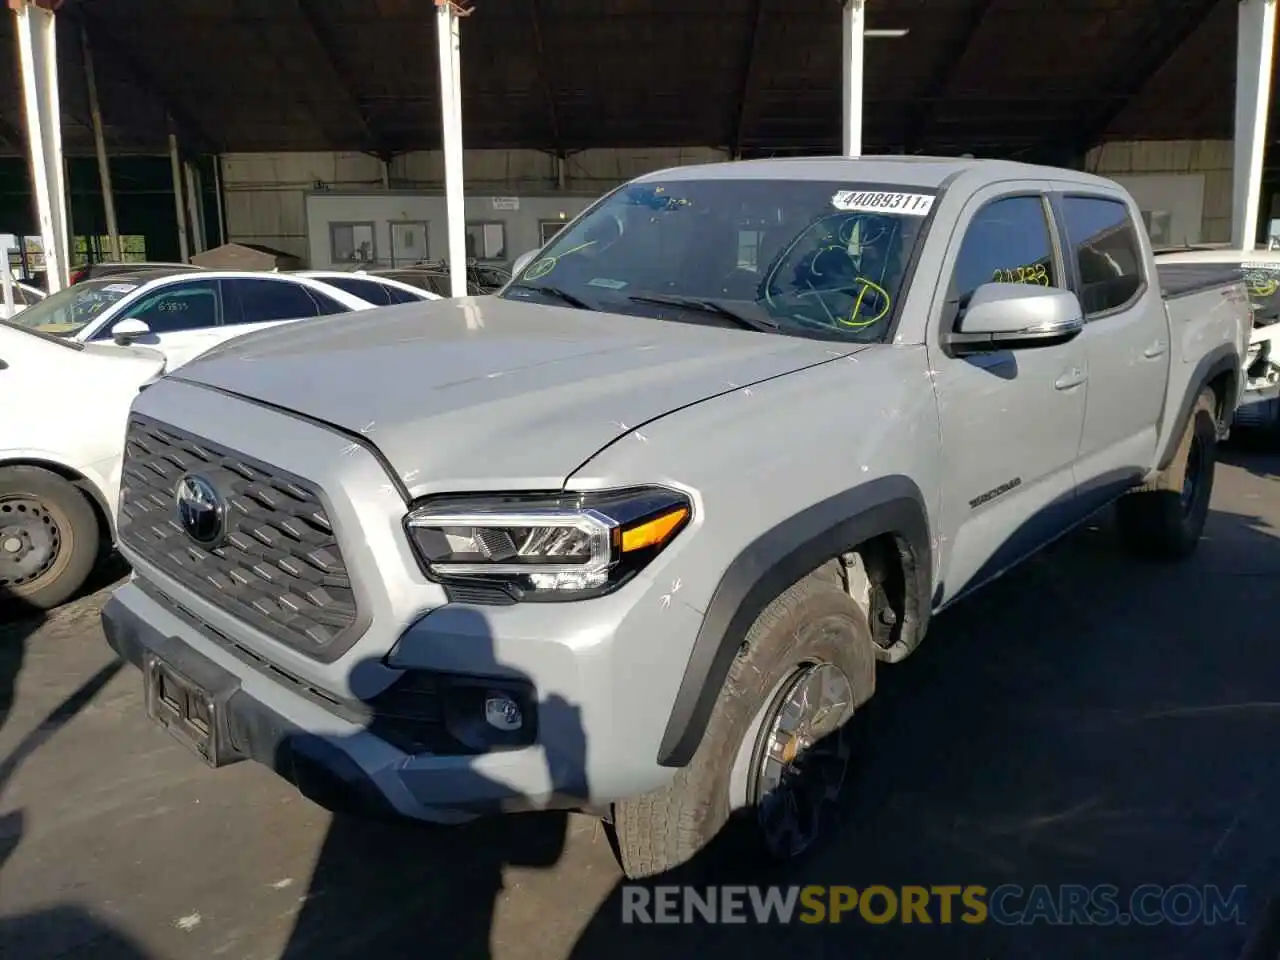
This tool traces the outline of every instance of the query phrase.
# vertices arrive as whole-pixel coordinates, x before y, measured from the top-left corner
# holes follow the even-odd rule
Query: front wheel
[[[61,477],[38,467],[19,466],[0,468],[0,608],[11,605],[46,610],[65,602],[86,582],[97,560],[101,538],[97,517],[83,493]]]
[[[705,851],[707,860],[718,860],[722,854],[759,863],[795,859],[815,848],[830,828],[834,806],[846,778],[853,750],[853,717],[874,692],[875,662],[870,632],[861,609],[831,580],[814,574],[789,588],[764,610],[750,629],[716,702],[705,735],[692,761],[664,789],[615,804],[613,828],[617,854],[625,874],[633,879],[655,875],[689,863]],[[733,816],[735,830],[731,843],[720,835]]]
[[[1172,462],[1153,481],[1120,499],[1117,504],[1117,521],[1122,540],[1130,551],[1141,557],[1159,560],[1181,560],[1193,553],[1202,535],[1207,518],[1215,474],[1218,434],[1213,391],[1205,390],[1198,397]]]

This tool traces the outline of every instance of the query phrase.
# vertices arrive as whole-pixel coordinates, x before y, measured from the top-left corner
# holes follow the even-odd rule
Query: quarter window
[[[1039,196],[1017,196],[996,200],[983,207],[970,222],[958,255],[952,281],[952,297],[963,307],[978,287],[987,283],[1023,283],[1051,287],[1061,286],[1054,258],[1050,230],[1043,201]]]
[[[1143,284],[1142,259],[1136,230],[1127,206],[1121,201],[1097,197],[1065,197],[1062,202],[1066,232],[1076,260],[1080,277],[1080,298],[1086,317],[1092,317],[1124,306],[1136,296]]]

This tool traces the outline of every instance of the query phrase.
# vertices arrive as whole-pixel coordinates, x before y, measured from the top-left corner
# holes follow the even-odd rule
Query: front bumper
[[[153,653],[218,697],[221,727],[230,760],[248,758],[266,766],[297,787],[301,793],[328,810],[374,818],[407,818],[439,823],[459,823],[483,814],[588,806],[582,791],[559,792],[540,746],[478,755],[408,754],[361,725],[337,715],[248,665],[132,582],[118,589],[102,610],[101,619],[108,643],[118,655],[141,669]],[[580,772],[558,769],[562,783],[580,782]]]

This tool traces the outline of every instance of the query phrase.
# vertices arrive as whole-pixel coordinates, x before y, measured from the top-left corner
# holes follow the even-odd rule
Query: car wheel
[[[1144,558],[1160,560],[1181,560],[1193,553],[1202,535],[1207,518],[1215,474],[1218,432],[1215,414],[1215,395],[1207,389],[1198,397],[1173,460],[1154,480],[1121,498],[1117,504],[1117,522],[1123,543],[1133,553]]]
[[[614,847],[625,875],[634,879],[658,874],[700,858],[714,868],[725,854],[753,865],[797,859],[817,847],[829,830],[854,749],[854,714],[874,692],[875,662],[870,632],[863,612],[833,580],[815,573],[789,588],[763,611],[748,633],[715,704],[703,740],[689,765],[677,771],[667,788],[613,805]]]
[[[67,481],[42,468],[18,466],[0,468],[0,605],[21,605],[45,611],[68,600],[86,582],[98,559],[101,535],[96,514],[83,493]]]

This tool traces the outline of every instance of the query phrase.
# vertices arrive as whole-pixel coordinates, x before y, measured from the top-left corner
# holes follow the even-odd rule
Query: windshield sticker
[[[924,217],[930,212],[934,199],[933,195],[892,192],[866,191],[839,191],[832,198],[831,203],[834,208],[843,212],[889,213]]]
[[[104,292],[119,293],[127,293],[137,289],[137,285],[128,283],[112,283],[103,287]]]
[[[620,290],[624,289],[628,286],[628,282],[604,278],[595,278],[587,282],[587,286],[600,287],[612,290]]]

